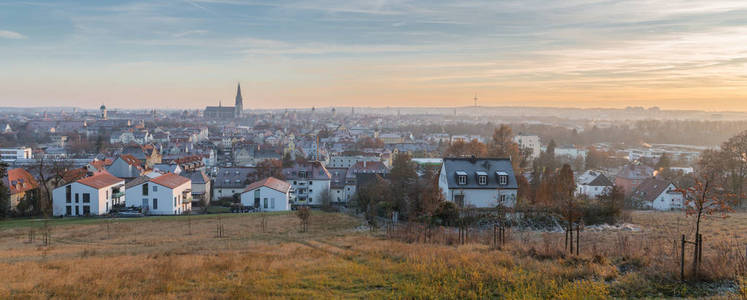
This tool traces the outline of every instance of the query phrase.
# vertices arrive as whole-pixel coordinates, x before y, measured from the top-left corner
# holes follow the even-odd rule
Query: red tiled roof
[[[273,177],[269,177],[262,180],[253,183],[248,186],[244,191],[245,192],[264,186],[284,193],[287,193],[290,188],[290,184],[286,182]]]
[[[112,160],[107,158],[108,159],[102,160],[95,160],[89,163],[91,166],[98,170],[102,170],[106,167],[112,164],[113,162]]]
[[[25,192],[36,188],[39,186],[37,182],[32,175],[25,170],[21,168],[15,168],[7,171],[7,184],[9,188],[11,194],[15,194]]]
[[[65,182],[71,182],[76,181],[87,176],[88,169],[84,168],[75,168],[77,169],[72,169],[65,172],[62,177]]]
[[[121,179],[110,174],[106,172],[102,172],[100,173],[96,173],[95,175],[83,178],[84,179],[77,180],[77,182],[94,188],[99,189],[119,183],[123,183],[125,179]]]
[[[133,155],[129,154],[125,154],[120,156],[127,164],[135,166],[139,166],[142,165],[142,164],[139,159],[135,158]]]
[[[178,175],[173,173],[167,173],[161,176],[151,179],[151,181],[160,185],[165,186],[172,189],[180,186],[190,181],[190,179]]]

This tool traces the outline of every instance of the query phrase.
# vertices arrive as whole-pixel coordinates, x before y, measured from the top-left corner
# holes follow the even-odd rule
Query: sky
[[[281,0],[33,1],[0,1],[0,106],[74,106],[93,109],[103,103],[112,108],[173,108],[196,109],[221,102],[232,106],[237,83],[241,82],[245,108],[296,108],[340,106],[411,106],[448,107],[472,105],[476,94],[479,106],[612,107],[636,106],[717,111],[747,111],[747,0],[726,1],[656,0],[626,1],[566,0],[562,1],[440,0]]]

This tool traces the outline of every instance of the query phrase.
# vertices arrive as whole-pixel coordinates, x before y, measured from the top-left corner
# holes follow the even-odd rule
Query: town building
[[[541,144],[540,137],[535,135],[531,135],[517,134],[513,139],[514,142],[518,144],[521,149],[531,149],[531,158],[534,159],[539,157],[541,152]]]
[[[681,192],[677,191],[677,187],[671,182],[653,177],[645,180],[636,188],[631,197],[632,202],[637,206],[641,208],[665,211],[684,208],[684,198]]]
[[[126,197],[124,191],[125,180],[114,176],[106,172],[101,172],[65,184],[54,189],[52,194],[53,202],[53,216],[75,216],[104,215],[109,213],[114,205],[118,205],[126,201]]]
[[[33,154],[32,149],[28,147],[19,147],[15,148],[0,148],[0,160],[7,163],[12,163],[19,159],[23,160],[24,159],[33,159]]]
[[[440,170],[438,183],[446,201],[454,202],[459,207],[493,208],[499,205],[513,207],[516,201],[518,187],[510,159],[504,158],[444,158],[442,166]]]
[[[283,169],[283,174],[287,182],[290,183],[295,192],[294,196],[296,205],[310,205],[317,206],[322,204],[323,193],[330,193],[331,175],[324,165],[318,161],[309,161],[311,162],[297,163],[292,167]]]
[[[243,111],[243,99],[241,94],[240,83],[237,88],[237,92],[235,100],[235,106],[222,106],[219,102],[219,106],[207,106],[203,114],[204,118],[215,119],[230,119],[241,118]]]
[[[126,184],[126,207],[140,208],[143,213],[153,215],[176,215],[185,213],[191,211],[192,198],[191,191],[191,179],[172,173],[166,173],[157,177],[141,176]]]
[[[593,199],[603,195],[609,194],[612,190],[614,186],[611,180],[602,173],[602,172],[594,170],[588,170],[576,178],[576,195],[584,195]]]
[[[242,206],[249,207],[253,207],[259,211],[289,211],[291,208],[292,197],[290,184],[282,180],[273,177],[269,177],[253,183],[245,188],[240,197]]]
[[[8,188],[10,204],[11,209],[16,210],[20,202],[26,200],[26,201],[38,199],[39,195],[39,184],[33,176],[23,168],[16,168],[14,169],[9,169],[6,176],[2,178],[4,185]]]

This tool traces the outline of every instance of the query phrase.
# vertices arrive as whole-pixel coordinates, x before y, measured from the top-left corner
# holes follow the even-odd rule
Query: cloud
[[[28,38],[24,35],[17,32],[5,30],[0,30],[0,38],[13,39],[25,39]]]

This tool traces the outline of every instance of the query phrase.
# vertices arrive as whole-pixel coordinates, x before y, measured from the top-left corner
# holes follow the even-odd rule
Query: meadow
[[[465,244],[454,243],[446,232],[442,240],[418,241],[387,237],[385,229],[373,232],[361,227],[361,219],[342,214],[313,212],[308,232],[300,232],[299,219],[292,213],[210,215],[124,219],[58,219],[47,221],[19,220],[0,222],[0,298],[289,298],[415,298],[600,299],[612,297],[697,297],[738,298],[747,295],[744,273],[737,274],[744,252],[727,253],[733,257],[719,261],[728,247],[747,243],[747,213],[737,213],[726,219],[708,219],[704,234],[706,241],[703,281],[682,283],[675,278],[676,258],[669,255],[678,234],[687,232],[691,220],[678,213],[634,212],[630,221],[640,227],[642,231],[582,232],[580,256],[568,255],[562,251],[564,234],[543,232],[511,232],[508,243],[499,250],[475,236]],[[41,232],[50,231],[49,243],[45,246]]]

